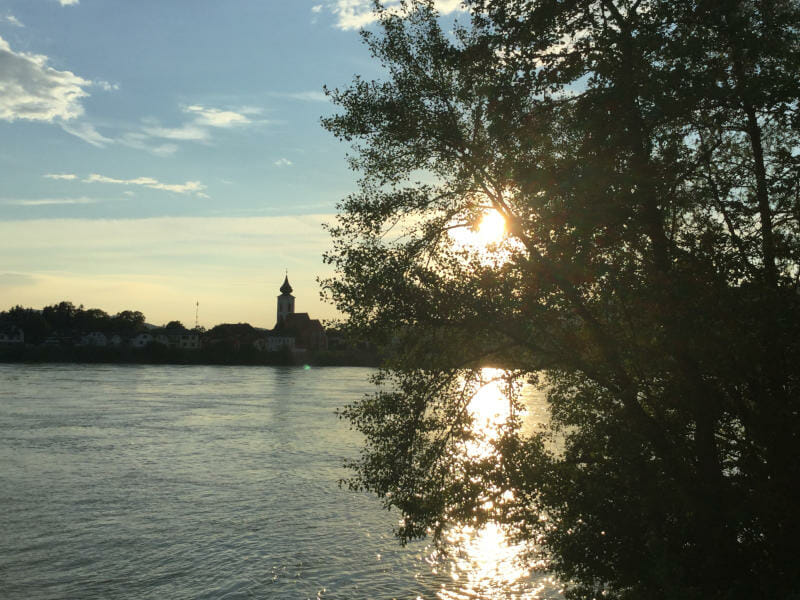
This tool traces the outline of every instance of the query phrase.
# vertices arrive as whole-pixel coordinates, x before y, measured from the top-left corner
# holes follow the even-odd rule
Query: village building
[[[154,341],[154,337],[149,333],[142,332],[137,334],[129,340],[129,345],[134,348],[144,348]]]
[[[0,328],[0,345],[7,345],[11,346],[24,344],[24,331],[21,329],[12,325]]]
[[[277,312],[276,325],[268,334],[266,338],[255,340],[254,345],[258,350],[274,352],[287,348],[294,353],[308,351],[326,350],[328,345],[324,327],[318,319],[311,319],[308,313],[295,313],[295,298],[292,294],[293,289],[288,280],[288,273],[283,283],[279,289],[281,293],[277,298]]]
[[[86,334],[81,337],[77,344],[79,346],[83,346],[104,347],[108,345],[108,338],[103,332],[92,332]]]

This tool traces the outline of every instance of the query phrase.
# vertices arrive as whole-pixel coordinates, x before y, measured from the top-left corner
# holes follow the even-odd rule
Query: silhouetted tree
[[[44,340],[51,332],[52,328],[41,312],[30,308],[24,308],[20,304],[8,310],[0,313],[0,322],[13,325],[23,330],[26,343],[30,343],[37,344]]]
[[[144,314],[139,311],[134,311],[127,310],[117,313],[112,319],[114,330],[126,331],[124,330],[140,331],[144,329],[145,319]]]
[[[82,305],[78,308],[71,301],[62,301],[57,304],[44,307],[41,314],[54,330],[66,330],[71,329],[76,326],[76,317],[83,309]]]
[[[112,325],[112,318],[104,311],[97,308],[76,311],[75,320],[75,324],[78,329],[82,331],[109,331]]]
[[[342,112],[323,121],[330,131],[355,146],[350,165],[361,174],[360,191],[343,201],[327,260],[338,274],[324,283],[326,293],[349,318],[349,327],[394,350],[386,369],[375,379],[385,387],[342,412],[367,439],[350,486],[373,491],[402,512],[401,539],[441,533],[456,522],[506,521],[522,538],[539,542],[551,568],[564,578],[574,598],[787,598],[800,593],[800,487],[799,446],[800,222],[798,139],[798,6],[796,2],[612,0],[574,2],[474,0],[467,3],[472,25],[443,32],[430,1],[381,13],[380,32],[363,34],[374,57],[387,69],[385,82],[357,80],[348,88],[329,93]],[[544,383],[552,415],[548,431],[521,433],[515,413],[487,457],[464,457],[464,447],[476,438],[467,404],[481,382],[480,366],[488,362],[515,366],[504,375],[511,398],[525,379]],[[477,250],[455,244],[449,230],[472,226],[488,208],[504,216],[509,235],[498,247]]]

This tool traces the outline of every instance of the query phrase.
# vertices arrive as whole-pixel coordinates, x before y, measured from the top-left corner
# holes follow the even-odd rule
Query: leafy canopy
[[[382,81],[355,80],[348,88],[328,90],[341,111],[323,122],[333,134],[352,144],[351,167],[361,174],[359,191],[342,201],[327,257],[337,274],[323,283],[328,296],[348,317],[348,327],[390,349],[377,392],[342,411],[366,439],[349,485],[374,492],[403,513],[400,539],[441,534],[456,523],[505,522],[547,560],[575,598],[784,598],[799,593],[798,411],[800,207],[798,141],[798,5],[796,1],[469,0],[467,25],[444,29],[430,1],[413,1],[380,13],[380,30],[362,36],[386,74]],[[485,456],[465,456],[464,449],[476,436],[468,407],[487,365],[504,366],[512,416]],[[516,393],[527,380],[539,380],[546,390],[552,420],[546,431],[521,432]],[[497,211],[506,220],[506,239],[485,249],[459,245],[449,232],[474,226],[488,210]]]

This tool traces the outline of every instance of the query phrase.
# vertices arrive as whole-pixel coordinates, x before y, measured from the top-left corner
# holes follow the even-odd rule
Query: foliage
[[[47,306],[40,311],[18,305],[6,311],[0,312],[0,322],[8,322],[24,330],[26,342],[37,344],[42,342],[52,333],[65,333],[98,331],[103,332],[132,332],[144,330],[145,316],[139,311],[123,311],[112,316],[97,308],[84,309],[83,305],[77,306],[68,301],[62,301],[56,304]]]
[[[374,492],[403,513],[400,539],[440,535],[455,523],[499,519],[536,545],[576,598],[691,598],[786,597],[800,593],[800,528],[797,460],[800,315],[800,182],[798,88],[800,9],[795,1],[471,0],[469,25],[444,31],[431,2],[412,2],[381,14],[380,31],[362,35],[386,74],[385,81],[356,80],[347,88],[328,92],[341,111],[323,122],[332,133],[354,146],[350,165],[362,175],[359,191],[343,201],[327,260],[338,274],[324,283],[327,294],[348,317],[348,327],[393,350],[375,394],[342,411],[367,440],[349,485]],[[538,377],[547,389],[552,421],[547,431],[523,433],[514,414],[487,457],[464,457],[464,448],[476,438],[467,404],[482,383],[481,365],[514,366],[504,377],[512,397],[520,382]],[[509,233],[502,243],[483,250],[457,244],[449,231],[474,226],[488,208],[503,214]]]

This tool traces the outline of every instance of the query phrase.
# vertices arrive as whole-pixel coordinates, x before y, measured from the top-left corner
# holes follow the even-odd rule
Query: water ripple
[[[390,534],[396,516],[381,511],[376,499],[338,489],[342,459],[355,453],[359,438],[334,416],[334,409],[368,391],[368,370],[159,366],[0,365],[0,597],[12,599],[236,599],[247,598],[404,599],[478,596],[452,579],[447,568],[435,572],[425,559],[429,553],[423,543],[400,547]],[[534,577],[503,592],[507,598],[557,598],[555,588]]]

